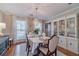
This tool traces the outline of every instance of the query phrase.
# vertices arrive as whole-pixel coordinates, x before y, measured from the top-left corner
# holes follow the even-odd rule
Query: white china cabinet
[[[63,48],[68,50],[74,53],[79,54],[79,15],[77,14],[72,14],[74,15],[69,15],[59,18],[58,19],[53,21],[54,27],[54,33],[58,33],[57,34],[59,37],[59,44],[58,45]]]

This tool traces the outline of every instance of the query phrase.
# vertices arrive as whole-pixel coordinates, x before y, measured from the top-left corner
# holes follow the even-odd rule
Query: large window
[[[25,39],[26,35],[25,37],[26,33],[26,22],[24,21],[17,20],[16,23],[16,32],[17,30],[16,35],[16,39]]]

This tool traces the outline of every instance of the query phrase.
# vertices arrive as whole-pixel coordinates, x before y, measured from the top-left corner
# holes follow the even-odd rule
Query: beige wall
[[[2,20],[2,12],[0,12],[0,23]]]
[[[6,29],[4,29],[1,31],[5,34],[9,34],[11,38],[12,36],[12,15],[6,14],[2,12],[0,12],[0,22],[4,22],[6,25]]]
[[[32,32],[34,29],[34,18],[32,17],[27,17],[27,21],[28,27],[28,32]]]
[[[12,19],[12,15],[8,15],[4,14],[3,17],[3,22],[7,23],[6,24],[6,30],[4,32],[5,34],[9,34],[10,36],[11,37],[12,37],[12,33],[13,35],[12,30],[12,23],[13,25]]]

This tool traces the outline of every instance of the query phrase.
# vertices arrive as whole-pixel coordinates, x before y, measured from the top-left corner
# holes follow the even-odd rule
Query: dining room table
[[[44,36],[46,37],[41,37],[37,36],[39,37],[35,36],[37,37],[29,37],[29,41],[33,42],[32,43],[32,44],[31,48],[32,46],[31,53],[34,54],[35,52],[35,51],[39,45],[41,43],[42,43],[50,38],[51,37]]]

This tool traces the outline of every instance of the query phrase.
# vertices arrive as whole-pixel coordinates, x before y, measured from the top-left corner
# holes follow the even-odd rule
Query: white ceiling
[[[35,12],[35,8],[38,7],[38,11],[37,12],[38,18],[47,19],[53,18],[51,17],[54,16],[62,12],[72,8],[78,7],[79,5],[78,3],[74,3],[70,5],[69,5],[66,3],[37,3],[39,4],[33,3],[3,3],[1,4],[0,2],[0,10],[5,11],[11,12],[11,13],[22,16],[28,16],[32,14],[33,14],[34,18],[36,14]]]

